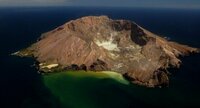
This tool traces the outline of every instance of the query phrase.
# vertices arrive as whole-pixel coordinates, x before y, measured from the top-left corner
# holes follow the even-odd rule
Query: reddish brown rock
[[[104,70],[109,70],[121,73],[128,79],[135,83],[151,87],[163,85],[168,85],[169,81],[167,70],[167,68],[174,67],[179,67],[181,62],[177,57],[187,55],[190,53],[197,52],[200,50],[188,46],[169,41],[150,32],[141,27],[135,23],[127,20],[114,20],[110,19],[106,16],[89,16],[74,20],[73,20],[53,30],[42,35],[40,39],[30,47],[22,51],[17,55],[28,56],[32,55],[35,59],[41,63],[43,63],[40,67],[42,68],[43,64],[48,64],[52,66],[48,66],[50,68],[57,65],[51,65],[52,64],[58,64],[62,67],[66,69],[72,69],[67,67],[77,66],[72,68],[99,71]]]

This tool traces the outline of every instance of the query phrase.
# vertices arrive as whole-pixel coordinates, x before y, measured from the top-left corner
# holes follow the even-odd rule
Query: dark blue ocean
[[[39,76],[36,69],[32,67],[33,61],[31,58],[21,58],[9,55],[12,53],[28,46],[35,42],[42,33],[49,31],[68,21],[84,16],[91,15],[106,15],[113,19],[124,19],[131,20],[150,31],[160,35],[168,37],[172,40],[181,43],[200,48],[200,10],[174,9],[156,9],[142,8],[144,9],[136,8],[113,8],[103,7],[99,8],[75,7],[27,7],[21,8],[14,7],[10,8],[0,8],[0,108],[18,108],[22,107],[26,108],[21,104],[31,97],[39,101],[41,100],[37,98],[38,92],[37,84]],[[194,54],[194,55],[182,58],[183,62],[180,69],[171,69],[170,72],[172,72],[170,86],[167,88],[162,88],[150,89],[142,88],[140,93],[137,93],[138,98],[141,102],[141,104],[146,104],[145,102],[146,97],[141,97],[145,94],[148,94],[149,101],[153,101],[150,106],[161,106],[160,104],[165,103],[163,107],[170,107],[174,105],[177,107],[185,107],[196,106],[200,107],[200,54]]]

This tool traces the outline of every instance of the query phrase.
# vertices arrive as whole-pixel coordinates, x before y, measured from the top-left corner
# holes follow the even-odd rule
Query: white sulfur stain
[[[117,44],[113,43],[113,36],[117,35],[117,33],[112,33],[110,34],[111,36],[109,40],[102,41],[96,40],[96,42],[95,42],[97,45],[102,47],[110,51],[120,51],[118,47],[117,48]]]
[[[123,67],[123,63],[120,63],[113,66],[116,68],[120,68]]]
[[[109,53],[111,57],[111,58],[115,59],[119,57],[119,55],[114,53]]]
[[[97,45],[102,47],[108,50],[113,51],[119,51],[118,46],[117,48],[117,44],[112,43],[112,41],[105,41],[101,42],[97,41],[96,43]]]
[[[43,65],[45,64],[39,64],[43,70],[43,68],[47,68],[50,69],[58,66],[58,64],[51,64],[44,66]]]

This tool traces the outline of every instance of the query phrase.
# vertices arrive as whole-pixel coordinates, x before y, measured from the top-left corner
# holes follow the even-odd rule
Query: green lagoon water
[[[123,88],[129,84],[129,82],[124,79],[121,75],[113,72],[60,72],[62,73],[57,73],[46,75],[42,78],[44,78],[44,83],[49,89],[55,97],[57,97],[59,101],[61,106],[65,107],[76,108],[121,108],[124,106],[129,106],[130,104],[130,100],[127,100],[131,98],[131,97],[127,95],[129,94],[123,93]],[[121,104],[116,104],[116,103],[120,103]]]
[[[123,78],[120,74],[113,72],[80,72],[82,71],[75,72],[71,72],[67,72],[51,73],[53,74],[44,75],[43,78],[44,85],[46,86],[53,96],[57,101],[61,108],[118,108],[122,108],[145,107],[173,107],[171,106],[185,107],[186,101],[189,104],[195,103],[194,101],[190,101],[188,97],[187,100],[177,88],[177,90],[166,88],[150,88],[142,87],[137,85],[133,85]]]

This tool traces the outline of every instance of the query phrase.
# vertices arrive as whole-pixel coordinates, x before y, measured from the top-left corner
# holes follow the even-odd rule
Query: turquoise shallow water
[[[114,19],[128,19],[136,22],[143,27],[151,31],[161,35],[170,37],[170,39],[182,43],[188,44],[200,48],[200,39],[199,35],[200,21],[200,10],[175,10],[153,9],[142,9],[120,8],[87,8],[61,7],[57,8],[1,8],[0,11],[0,61],[1,69],[0,84],[1,90],[0,88],[1,107],[4,108],[40,108],[38,107],[56,108],[64,106],[75,108],[79,107],[89,107],[93,108],[110,107],[126,108],[139,107],[148,107],[152,106],[157,107],[181,107],[200,106],[200,92],[199,76],[200,64],[200,57],[198,54],[184,58],[181,68],[179,70],[171,69],[172,74],[170,80],[170,86],[167,88],[161,88],[152,89],[130,84],[124,83],[121,82],[112,77],[106,75],[101,78],[97,78],[102,75],[91,73],[66,73],[54,74],[47,76],[41,76],[34,67],[31,67],[34,61],[29,58],[22,58],[11,56],[9,54],[27,46],[36,41],[40,34],[50,30],[72,19],[75,19],[87,15],[107,15]]]

